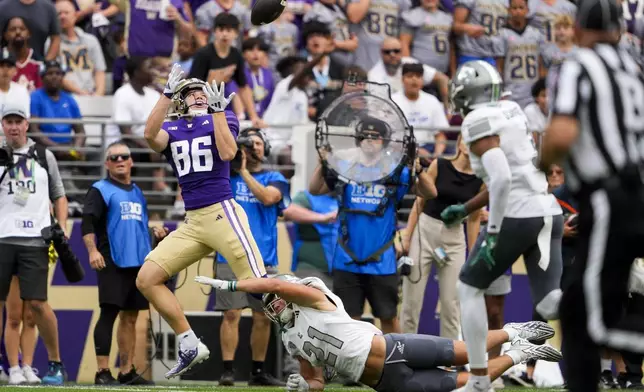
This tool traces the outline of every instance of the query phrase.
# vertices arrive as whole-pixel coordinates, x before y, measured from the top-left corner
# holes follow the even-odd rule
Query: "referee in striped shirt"
[[[568,387],[570,391],[588,392],[597,390],[600,372],[600,347],[608,346],[618,350],[644,352],[644,326],[624,317],[621,305],[627,300],[629,272],[634,259],[644,255],[644,80],[636,61],[626,52],[618,49],[622,20],[622,6],[613,0],[580,0],[576,19],[576,32],[580,49],[563,64],[555,89],[551,120],[542,144],[541,169],[547,171],[551,164],[565,160],[567,183],[580,207],[578,252],[572,270],[572,282],[563,294],[560,313],[563,331],[563,352],[566,362]]]

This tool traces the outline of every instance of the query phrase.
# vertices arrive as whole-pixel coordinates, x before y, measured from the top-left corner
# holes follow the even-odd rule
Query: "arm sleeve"
[[[490,180],[488,184],[490,209],[487,228],[489,233],[496,234],[500,231],[504,213],[507,205],[511,186],[511,175],[510,168],[505,155],[501,149],[497,147],[488,150],[481,156],[481,161],[486,172]]]
[[[195,25],[197,29],[210,32],[213,28],[214,18],[209,15],[208,11],[208,7],[205,3],[204,5],[198,8],[195,17],[194,15],[195,21]]]
[[[292,203],[307,209],[311,209],[311,206],[305,192],[301,191],[296,194],[296,196],[292,199]]]
[[[76,119],[82,118],[81,112],[77,102],[72,95],[71,97],[70,95],[70,109],[72,117],[73,118],[78,118]]]
[[[41,103],[39,98],[39,95],[35,92],[31,94],[30,99],[30,104],[29,104],[31,116],[38,117],[42,117]]]
[[[82,221],[82,235],[84,235],[96,232],[96,226],[106,212],[106,205],[99,190],[91,186],[85,197],[84,201]]]
[[[272,186],[276,188],[280,191],[282,198],[278,204],[278,208],[280,215],[284,209],[286,209],[291,204],[290,191],[290,187],[288,182],[282,174],[278,172],[274,172],[272,176],[268,180],[267,186]]]
[[[54,201],[64,196],[65,196],[65,191],[60,173],[56,159],[54,155],[50,150],[46,150],[46,158],[48,167],[49,177],[49,196],[51,201]]]

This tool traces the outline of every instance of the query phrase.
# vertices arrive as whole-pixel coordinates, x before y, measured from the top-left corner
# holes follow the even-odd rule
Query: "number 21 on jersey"
[[[303,345],[302,349],[308,357],[313,355],[320,361],[324,361],[328,366],[334,367],[337,359],[337,355],[333,353],[329,352],[325,359],[324,350],[314,345],[312,341],[306,341]],[[324,333],[310,326],[308,327],[307,332],[308,337],[314,341],[316,339],[326,343],[340,350],[343,346],[344,342],[334,337]]]
[[[187,140],[181,140],[170,143],[172,155],[176,168],[178,178],[193,172],[203,172],[212,171],[214,162],[211,148],[213,140],[211,135],[194,138],[191,143]]]

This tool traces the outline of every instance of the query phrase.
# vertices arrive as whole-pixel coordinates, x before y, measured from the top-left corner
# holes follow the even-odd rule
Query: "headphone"
[[[239,137],[243,137],[247,138],[254,135],[259,137],[262,141],[264,145],[264,157],[268,157],[270,155],[271,147],[270,143],[265,133],[259,128],[250,127],[244,129],[239,133]]]

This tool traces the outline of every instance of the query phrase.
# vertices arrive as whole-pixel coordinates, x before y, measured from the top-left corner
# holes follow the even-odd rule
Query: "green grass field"
[[[174,392],[207,392],[233,391],[256,392],[283,392],[285,388],[273,388],[250,387],[243,385],[232,387],[217,387],[214,383],[212,386],[203,384],[197,385],[175,385],[140,386],[124,387],[99,387],[91,385],[68,385],[59,387],[41,386],[4,386],[0,387],[3,392],[23,392],[27,389],[35,389],[41,392],[52,392],[64,390],[90,391],[97,392],[121,390],[136,392],[157,392],[161,391]],[[498,391],[511,392],[547,392],[564,391],[561,389],[539,389],[517,388],[506,388]],[[367,388],[346,388],[330,386],[324,390],[339,392],[360,392],[372,390]]]

